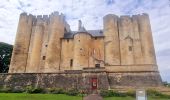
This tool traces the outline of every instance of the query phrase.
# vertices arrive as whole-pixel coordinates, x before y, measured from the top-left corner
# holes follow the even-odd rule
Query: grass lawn
[[[0,100],[82,100],[82,97],[76,96],[69,96],[62,94],[33,94],[17,93],[0,93]],[[112,97],[108,98],[104,98],[104,100],[135,100],[135,98],[129,97]],[[170,100],[170,99],[164,99],[156,98],[158,99],[154,98],[150,98],[147,100]]]

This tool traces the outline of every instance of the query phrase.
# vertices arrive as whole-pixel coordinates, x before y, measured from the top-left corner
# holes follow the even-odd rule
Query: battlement
[[[20,18],[27,18],[27,21],[29,19],[33,19],[33,25],[36,25],[37,21],[39,24],[39,22],[44,23],[42,22],[49,23],[50,23],[50,20],[54,17],[59,17],[59,18],[66,28],[66,30],[70,31],[70,27],[66,21],[65,22],[65,17],[63,13],[58,13],[60,12],[56,11],[54,12],[49,15],[35,15],[29,14],[25,12],[24,12],[20,14]]]
[[[146,18],[144,17],[148,18],[150,16],[146,13],[141,13],[143,14],[131,15],[123,15],[119,16],[114,14],[108,14],[103,17],[103,20],[108,20],[114,18],[120,19],[118,18],[124,19],[128,18],[132,19],[133,17],[137,17],[135,18],[139,17],[143,17]]]

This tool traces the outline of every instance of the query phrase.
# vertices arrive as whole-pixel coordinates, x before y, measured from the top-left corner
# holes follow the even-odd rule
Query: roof
[[[104,30],[85,30],[87,31],[83,31],[81,32],[86,32],[90,34],[91,35],[93,36],[91,37],[103,37],[104,36],[103,31]],[[75,34],[80,33],[80,31],[70,31],[72,32],[68,32],[64,34],[64,38],[73,38]]]

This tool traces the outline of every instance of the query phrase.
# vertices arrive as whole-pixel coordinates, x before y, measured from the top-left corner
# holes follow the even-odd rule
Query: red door
[[[92,78],[91,81],[92,90],[96,90],[97,88],[97,78]]]

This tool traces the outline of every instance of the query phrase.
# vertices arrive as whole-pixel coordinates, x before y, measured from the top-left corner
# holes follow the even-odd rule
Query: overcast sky
[[[42,14],[50,14],[51,12],[58,11],[64,13],[66,17],[67,22],[70,24],[72,30],[76,30],[77,28],[77,22],[80,18],[81,19],[86,29],[102,29],[102,20],[103,16],[110,13],[118,15],[130,15],[144,13],[148,13],[150,17],[151,25],[152,29],[155,48],[157,57],[157,61],[162,78],[165,81],[169,81],[170,83],[170,0],[0,0],[0,42],[4,42],[12,44],[14,43],[17,27],[20,12],[25,12],[30,13],[35,15]]]

